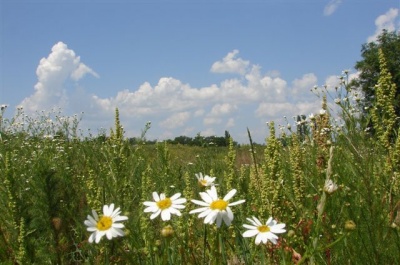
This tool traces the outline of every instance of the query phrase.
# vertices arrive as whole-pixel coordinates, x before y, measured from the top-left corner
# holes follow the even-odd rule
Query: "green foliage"
[[[366,107],[370,107],[373,105],[376,94],[374,87],[378,82],[380,75],[381,68],[380,66],[379,49],[385,54],[385,56],[387,63],[387,69],[393,78],[393,82],[397,88],[395,95],[397,103],[395,107],[396,115],[400,116],[400,106],[398,102],[400,102],[400,32],[383,30],[383,31],[378,37],[376,42],[370,42],[363,45],[361,51],[362,60],[358,61],[354,67],[360,72],[359,77],[352,81],[351,85],[354,87],[359,87],[363,91],[365,98],[362,104]]]
[[[212,136],[201,136],[200,133],[196,135],[197,136],[193,138],[186,136],[180,136],[176,137],[172,140],[167,140],[167,142],[173,144],[177,144],[193,146],[200,146],[204,147],[211,146],[217,146],[221,147],[225,146],[225,147],[230,145],[230,139],[231,139],[230,135],[228,131],[225,131],[225,135],[224,137]],[[233,145],[237,145],[237,142],[233,141]]]
[[[365,131],[369,118],[361,114],[362,108],[355,91],[345,82],[341,82],[335,95],[322,94],[322,111],[310,118],[299,116],[296,130],[281,128],[280,133],[276,132],[274,123],[270,122],[270,133],[264,146],[254,144],[249,133],[250,145],[235,145],[227,131],[223,139],[228,145],[210,145],[206,138],[199,135],[195,138],[199,145],[173,144],[167,141],[150,144],[145,140],[145,133],[151,126],[147,123],[142,136],[133,142],[123,137],[123,129],[116,110],[116,122],[110,138],[105,135],[83,137],[77,135],[78,117],[49,122],[49,114],[43,113],[44,117],[27,118],[19,113],[11,120],[1,119],[0,160],[0,236],[0,263],[9,264],[292,264],[294,260],[297,264],[399,264],[400,240],[399,236],[400,216],[399,178],[400,174],[400,142],[397,131],[391,134],[389,150],[386,138]],[[200,172],[216,177],[218,193],[221,197],[232,189],[238,190],[233,200],[246,199],[246,203],[231,207],[235,218],[230,226],[204,225],[203,220],[188,212],[196,207],[189,200],[200,199],[199,192],[206,190],[198,184],[195,174]],[[97,244],[88,243],[89,234],[83,222],[93,209],[100,213],[104,204],[116,204],[128,219],[124,224],[125,236],[109,240],[105,237]],[[159,217],[151,220],[149,214],[144,212],[143,202],[151,200],[153,190],[170,196],[180,192],[188,200],[181,216],[172,215],[171,220],[164,222]],[[278,244],[254,244],[254,238],[242,237],[246,218],[253,216],[265,221],[271,216],[286,226],[287,233],[279,235]],[[334,97],[338,108],[334,111],[327,102],[327,97]],[[380,103],[380,109],[390,109],[389,99]],[[383,73],[379,85],[387,84]],[[22,115],[26,120],[23,126],[18,123]]]

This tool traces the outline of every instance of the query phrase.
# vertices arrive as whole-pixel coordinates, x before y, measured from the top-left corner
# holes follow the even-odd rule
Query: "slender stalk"
[[[222,260],[223,260],[223,264],[227,264],[227,262],[225,252],[225,248],[224,241],[221,234],[220,230],[218,230],[218,234],[219,244],[221,252]]]
[[[170,247],[170,239],[168,238],[166,239],[165,240],[165,244],[167,249],[168,263],[168,264],[173,265],[174,263],[172,259],[172,253]]]
[[[258,168],[255,154],[253,141],[252,140],[251,134],[248,128],[247,129],[248,135],[250,143],[252,156],[255,170],[257,176],[258,178]]]
[[[104,253],[105,260],[105,264],[108,264],[106,265],[110,264],[109,259],[110,258],[109,255],[108,247],[109,249],[109,244],[106,244],[105,249],[105,255]]]
[[[205,223],[204,225],[204,234],[203,249],[203,264],[207,264],[206,259],[206,252],[207,236],[207,228]]]

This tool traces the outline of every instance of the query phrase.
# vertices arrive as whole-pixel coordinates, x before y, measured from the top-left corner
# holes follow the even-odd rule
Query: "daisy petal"
[[[251,230],[257,230],[257,226],[250,225],[246,224],[243,224],[243,228],[244,227]]]
[[[179,199],[174,200],[170,199],[173,201],[173,204],[181,204],[186,203],[187,200],[184,198]]]
[[[211,208],[206,208],[203,212],[198,215],[199,218],[202,218],[210,214],[213,210],[209,209]]]
[[[157,211],[153,213],[150,217],[150,219],[153,219],[156,218],[159,214],[160,216],[161,210],[158,209]]]
[[[96,232],[93,232],[90,236],[88,240],[89,243],[93,243],[96,237]]]
[[[171,208],[180,209],[184,209],[185,207],[185,205],[178,205],[180,204],[174,205],[174,203],[171,207]]]
[[[219,214],[221,213],[217,214],[216,223],[218,229],[221,225],[222,221],[222,219],[223,219],[221,214]]]
[[[228,208],[227,206],[226,211],[227,218],[228,218],[232,221],[234,218],[234,216],[232,211],[229,206]]]
[[[123,236],[126,234],[123,232],[124,231],[119,228],[115,228],[114,231],[114,233],[118,236]]]
[[[189,214],[197,213],[202,212],[203,212],[209,209],[209,207],[201,207],[203,208],[198,208],[190,211]]]
[[[92,216],[88,215],[87,218],[90,223],[95,226],[97,223],[97,222]]]
[[[177,193],[175,194],[171,197],[169,198],[173,201],[177,199],[181,196],[181,193]]]
[[[205,192],[200,192],[202,193],[199,193],[201,198],[202,198],[203,201],[209,205],[211,202],[212,204],[213,199],[210,194],[209,194]]]
[[[237,191],[236,189],[232,189],[229,193],[224,196],[223,200],[226,201],[230,200],[236,193]]]
[[[104,235],[106,233],[102,232],[98,232],[100,231],[96,232],[95,238],[95,242],[98,243],[99,243],[101,239]]]
[[[206,217],[205,216],[204,223],[212,223],[214,222],[216,217],[217,217],[218,213],[217,211],[210,211]]]
[[[252,216],[255,225],[257,226],[261,226],[262,225],[261,221],[257,218],[253,216],[253,218]]]
[[[256,229],[252,230],[248,230],[246,231],[241,235],[244,237],[252,237],[258,234],[260,232]]]
[[[221,213],[223,220],[227,226],[230,226],[233,219],[233,213],[232,216],[232,220],[229,216],[228,213],[223,213],[222,215]]]
[[[172,208],[167,209],[169,210],[171,214],[175,214],[176,215],[181,216],[181,212],[180,211],[176,209],[171,207]]]
[[[160,199],[160,198],[157,192],[153,192],[152,194],[154,201],[158,202]]]
[[[244,200],[241,200],[227,204],[230,206],[232,206],[244,203],[246,201]]]
[[[146,206],[154,206],[158,205],[154,202],[148,201],[146,201],[142,203]]]
[[[120,223],[114,223],[112,226],[112,227],[117,228],[124,228],[124,224]]]
[[[262,242],[266,243],[265,239],[262,234],[263,233],[258,233],[255,240],[256,245],[258,245]]]
[[[94,219],[95,221],[96,219],[96,224],[98,220],[99,220],[97,212],[94,210],[92,210],[92,215]]]
[[[169,210],[170,209],[166,209],[166,210],[161,211],[161,217],[163,221],[167,221],[171,219],[171,214]]]
[[[114,222],[125,221],[123,220],[128,220],[128,217],[126,216],[119,216],[121,215],[114,217],[113,220]]]
[[[206,190],[207,194],[212,198],[212,201],[218,200],[218,197],[217,192],[215,186],[211,186],[211,189],[210,190]]]
[[[202,202],[204,201],[195,200],[191,200],[191,202],[201,206],[205,206],[209,207],[210,203]]]
[[[144,212],[155,212],[159,209],[158,206],[154,205],[156,206],[151,206],[144,209]]]

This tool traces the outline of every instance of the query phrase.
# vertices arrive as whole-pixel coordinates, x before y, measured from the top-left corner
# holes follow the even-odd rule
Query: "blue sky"
[[[1,20],[0,104],[8,104],[7,115],[12,115],[18,105],[28,114],[61,107],[65,116],[84,112],[80,128],[94,132],[112,127],[115,107],[119,107],[122,123],[128,137],[139,135],[147,121],[153,122],[146,138],[163,140],[181,135],[193,136],[197,134],[222,136],[227,129],[236,141],[247,143],[247,126],[256,142],[262,143],[269,132],[265,123],[272,120],[284,125],[283,116],[307,115],[320,109],[320,100],[309,90],[316,85],[333,87],[342,71],[349,68],[353,76],[358,75],[352,67],[360,58],[361,45],[374,39],[382,29],[400,30],[399,0],[321,0],[193,1],[173,0],[125,1],[121,0],[83,1],[38,1],[0,0]]]

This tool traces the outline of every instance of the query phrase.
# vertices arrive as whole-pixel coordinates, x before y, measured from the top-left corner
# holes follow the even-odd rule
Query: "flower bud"
[[[58,231],[60,230],[62,221],[61,218],[57,217],[53,217],[55,218],[52,218],[52,223],[55,230]]]
[[[171,237],[174,233],[173,227],[170,225],[168,225],[164,227],[161,231],[161,235],[164,237]]]
[[[356,224],[353,222],[355,221],[349,220],[345,222],[345,229],[349,231],[352,231],[356,229]]]

